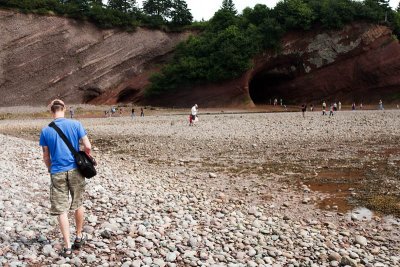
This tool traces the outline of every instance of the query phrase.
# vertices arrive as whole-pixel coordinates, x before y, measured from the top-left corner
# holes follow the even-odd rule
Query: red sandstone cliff
[[[86,102],[115,88],[131,78],[140,75],[148,67],[172,51],[177,44],[188,37],[188,33],[166,33],[161,31],[138,28],[136,32],[130,33],[116,29],[108,30],[102,30],[87,22],[77,21],[61,17],[51,16],[28,15],[10,11],[0,10],[0,106],[25,105],[36,105],[48,103],[51,98],[60,97],[71,103],[81,103]]]

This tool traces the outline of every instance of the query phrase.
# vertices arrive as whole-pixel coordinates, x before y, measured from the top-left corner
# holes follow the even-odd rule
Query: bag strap
[[[76,156],[78,153],[72,145],[70,141],[67,138],[60,128],[56,125],[54,121],[47,125],[52,128],[56,131],[67,146],[73,155]]]

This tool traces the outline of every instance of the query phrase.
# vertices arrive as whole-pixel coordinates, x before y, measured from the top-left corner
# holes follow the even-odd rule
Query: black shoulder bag
[[[52,121],[49,125],[49,126],[56,130],[56,131],[67,146],[73,155],[77,164],[79,172],[86,178],[90,178],[94,177],[97,173],[95,167],[93,167],[97,165],[95,159],[83,151],[76,151],[75,149],[60,128],[53,122]]]

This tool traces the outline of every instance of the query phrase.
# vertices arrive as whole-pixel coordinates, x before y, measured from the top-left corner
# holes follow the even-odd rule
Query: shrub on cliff
[[[152,86],[151,90],[146,91],[147,96],[152,96],[173,90],[178,85],[187,85],[195,83],[198,81],[209,81],[214,82],[227,79],[238,76],[252,66],[250,60],[259,49],[255,46],[260,42],[256,42],[248,36],[255,36],[254,28],[244,31],[233,25],[221,31],[217,34],[207,33],[203,35],[190,37],[186,43],[182,43],[177,49],[177,53],[171,63],[164,67],[161,73],[156,74],[151,77]]]

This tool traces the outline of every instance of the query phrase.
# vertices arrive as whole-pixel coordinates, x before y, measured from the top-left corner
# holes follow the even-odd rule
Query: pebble
[[[175,262],[177,257],[175,252],[171,252],[167,254],[166,259],[167,262]]]
[[[209,172],[209,178],[217,178],[217,175],[216,174],[211,172],[210,174]]]
[[[362,246],[366,246],[368,243],[367,239],[365,237],[358,235],[355,237],[355,242],[360,245]]]

